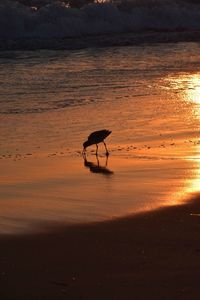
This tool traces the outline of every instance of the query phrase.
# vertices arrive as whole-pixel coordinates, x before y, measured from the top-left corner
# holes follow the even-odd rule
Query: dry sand
[[[191,214],[200,214],[200,197],[196,196],[191,201],[184,205],[165,208],[133,217],[102,223],[69,227],[62,226],[51,229],[48,233],[16,236],[5,236],[0,238],[0,299],[67,299],[72,300],[87,299],[118,299],[122,300],[129,299],[165,299],[170,300],[177,299],[198,299],[200,290],[199,280],[200,276],[200,216]]]

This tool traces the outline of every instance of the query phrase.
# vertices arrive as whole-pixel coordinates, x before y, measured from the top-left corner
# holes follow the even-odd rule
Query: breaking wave
[[[152,42],[200,41],[200,4],[196,3],[190,3],[185,0],[112,0],[117,2],[91,3],[79,8],[71,8],[60,2],[52,2],[38,9],[31,7],[25,6],[14,0],[1,0],[0,5],[0,50],[35,49],[78,49],[88,47],[94,47],[128,45]]]
[[[53,2],[36,10],[32,7],[25,6],[16,1],[6,0],[1,0],[0,5],[0,49],[8,48],[8,41],[19,40],[37,41],[33,48],[45,41],[49,40],[49,44],[47,44],[47,48],[51,48],[52,39],[75,38],[95,37],[101,35],[128,33],[155,32],[196,31],[200,30],[200,4],[190,3],[184,1],[168,0],[159,1],[153,0],[139,1],[135,0],[121,0],[122,2],[91,3],[79,8],[71,8],[60,2]],[[6,44],[3,48],[3,43]],[[63,46],[58,45],[58,48]]]

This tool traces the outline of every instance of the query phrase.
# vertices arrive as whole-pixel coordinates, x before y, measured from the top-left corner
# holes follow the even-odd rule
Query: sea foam
[[[74,37],[93,36],[101,34],[116,33],[149,31],[150,30],[156,31],[195,30],[200,30],[200,4],[191,4],[181,1],[148,1],[124,2],[116,4],[107,2],[101,4],[95,3],[86,5],[79,9],[66,7],[63,3],[59,2],[54,3],[44,6],[37,10],[23,5],[15,1],[1,0],[0,5],[0,39],[37,38],[61,38]]]

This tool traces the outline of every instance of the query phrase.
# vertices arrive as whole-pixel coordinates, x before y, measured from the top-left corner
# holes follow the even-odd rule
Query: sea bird
[[[110,136],[111,131],[104,129],[105,130],[101,130],[93,132],[88,136],[88,140],[83,143],[83,153],[85,153],[87,147],[91,145],[96,144],[96,156],[98,153],[98,144],[102,142],[103,142],[106,150],[106,154],[108,157],[109,153],[104,140],[109,134]]]

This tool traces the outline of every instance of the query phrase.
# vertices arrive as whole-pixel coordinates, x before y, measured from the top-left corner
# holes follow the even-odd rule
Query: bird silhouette
[[[106,154],[108,157],[109,153],[106,144],[104,140],[109,134],[110,136],[111,131],[104,129],[105,130],[101,130],[93,132],[88,136],[88,140],[83,143],[83,153],[85,153],[87,147],[91,145],[96,144],[96,156],[98,153],[98,144],[102,142],[103,142],[106,150]]]

